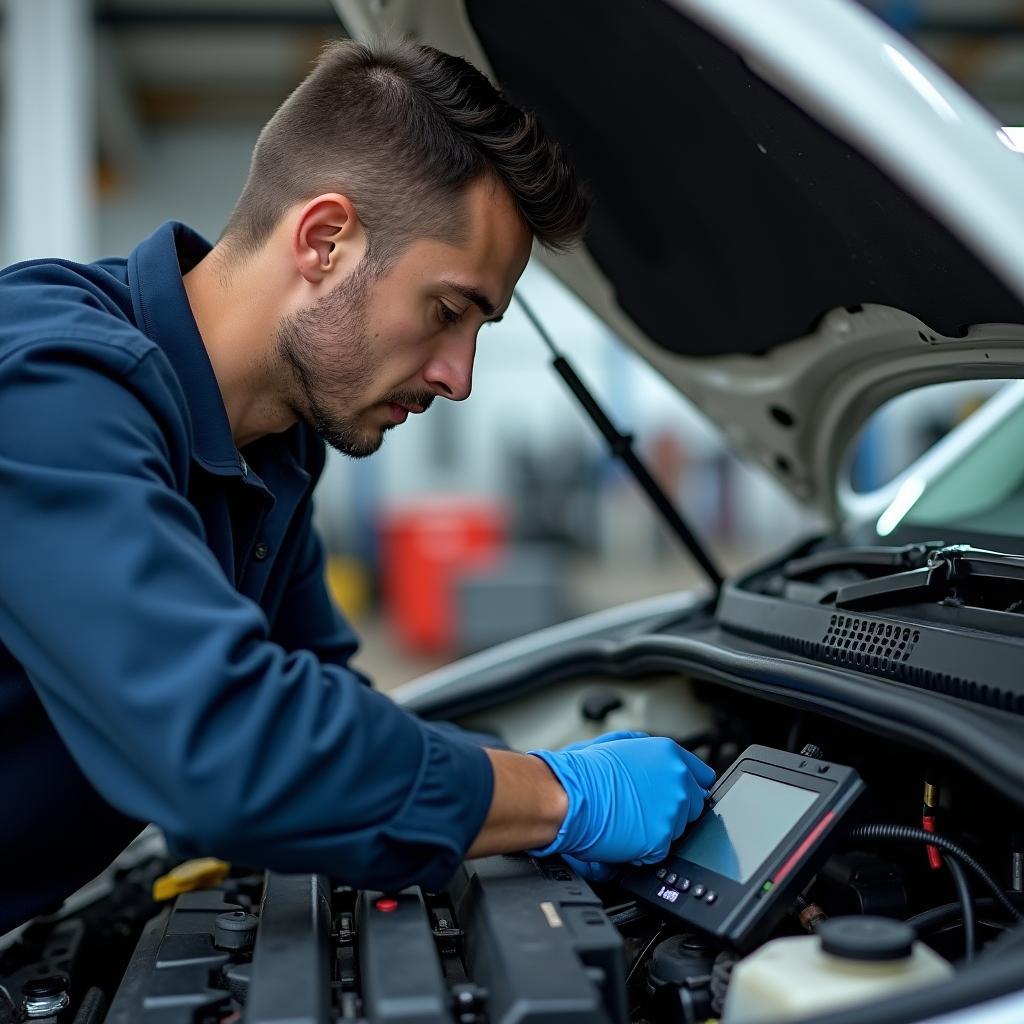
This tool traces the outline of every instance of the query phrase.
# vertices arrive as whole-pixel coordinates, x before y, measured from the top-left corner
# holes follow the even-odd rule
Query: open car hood
[[[334,0],[347,29],[357,38],[403,33],[467,57],[493,77],[514,100],[537,112],[566,148],[595,195],[595,207],[584,246],[569,255],[537,255],[616,332],[721,427],[734,446],[765,466],[799,499],[834,521],[838,518],[837,478],[849,441],[872,409],[909,388],[947,380],[1021,377],[1024,359],[1024,159],[989,114],[916,49],[851,0],[559,0]]]

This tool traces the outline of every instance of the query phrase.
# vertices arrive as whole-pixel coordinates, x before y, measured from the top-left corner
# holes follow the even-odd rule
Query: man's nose
[[[476,345],[476,333],[470,335],[451,339],[435,353],[424,369],[424,377],[428,385],[436,394],[453,401],[463,401],[469,397],[472,387],[472,376]]]

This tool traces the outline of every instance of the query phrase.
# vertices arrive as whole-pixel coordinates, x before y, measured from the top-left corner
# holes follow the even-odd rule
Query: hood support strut
[[[586,413],[606,440],[611,451],[627,468],[651,501],[662,518],[708,577],[717,593],[723,582],[723,578],[710,556],[633,448],[633,436],[620,433],[578,376],[569,362],[556,347],[543,325],[527,302],[516,292],[514,297],[536,331],[552,353],[553,367]]]

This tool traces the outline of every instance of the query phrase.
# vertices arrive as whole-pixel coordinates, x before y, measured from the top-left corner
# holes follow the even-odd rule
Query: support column
[[[95,259],[94,132],[93,74],[94,66],[92,0],[6,0],[3,24],[4,46],[4,177],[3,254],[5,263],[44,256],[57,256],[77,260]]]

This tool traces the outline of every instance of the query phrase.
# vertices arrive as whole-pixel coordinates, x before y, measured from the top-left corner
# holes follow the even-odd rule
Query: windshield
[[[891,541],[919,537],[925,533],[952,543],[977,535],[1024,538],[1024,386],[1024,382],[1005,383],[973,414],[922,455],[888,487],[878,492],[886,500],[875,508],[874,530],[879,537]]]
[[[981,432],[974,443],[940,473],[922,485],[920,497],[909,508],[904,521],[909,526],[936,526],[1010,536],[1024,536],[1024,383],[1015,383],[1000,391],[1000,409],[1005,411],[987,431]]]

